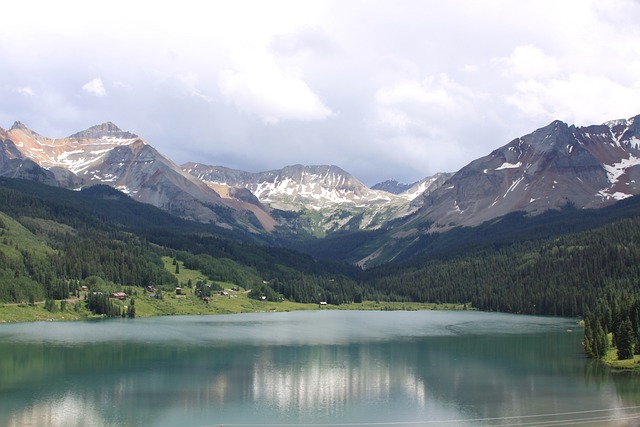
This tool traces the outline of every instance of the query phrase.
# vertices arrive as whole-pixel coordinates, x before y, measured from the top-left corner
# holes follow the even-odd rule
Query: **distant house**
[[[145,287],[146,291],[151,292],[151,293],[155,292],[155,288],[152,286],[149,285]]]
[[[81,286],[81,291],[88,291],[88,286],[84,285]]]
[[[223,290],[224,291],[220,291],[220,295],[223,296],[228,296],[229,294],[229,293]]]
[[[176,287],[175,290],[176,295],[182,295],[182,288],[178,287]]]
[[[127,296],[126,293],[122,292],[115,292],[110,295],[111,298],[115,298],[121,300],[125,300]]]
[[[327,304],[327,302],[326,301],[323,301],[319,302],[319,305],[322,306],[326,306]]]

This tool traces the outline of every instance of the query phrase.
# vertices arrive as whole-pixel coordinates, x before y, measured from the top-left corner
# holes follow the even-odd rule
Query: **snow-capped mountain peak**
[[[15,144],[26,156],[46,169],[58,167],[66,169],[76,174],[84,172],[117,146],[130,145],[137,141],[143,142],[137,136],[128,132],[124,132],[111,123],[95,126],[66,138],[52,138],[44,137],[30,130],[22,123],[16,122],[9,132]]]
[[[640,128],[637,117],[626,120],[617,120],[598,125],[583,127],[570,126],[560,121],[555,121],[496,150],[487,156],[477,159],[457,172],[446,184],[427,197],[423,209],[423,215],[443,226],[447,224],[477,225],[485,221],[514,211],[539,212],[560,207],[569,203],[581,208],[599,207],[640,193]]]
[[[339,167],[330,165],[317,165],[313,166],[293,165],[276,170],[254,173],[239,171],[217,166],[189,163],[182,166],[185,171],[197,177],[209,185],[224,186],[249,190],[264,204],[273,209],[297,212],[308,220],[296,222],[303,223],[315,232],[333,231],[344,228],[369,229],[379,228],[387,221],[403,217],[418,209],[411,201],[421,190],[428,187],[428,181],[412,187],[412,192],[398,195],[386,191],[371,189]]]

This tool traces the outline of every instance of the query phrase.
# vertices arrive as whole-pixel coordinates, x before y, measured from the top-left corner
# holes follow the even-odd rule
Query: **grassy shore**
[[[208,304],[196,297],[190,289],[183,289],[184,295],[165,295],[161,300],[152,298],[140,290],[138,295],[134,295],[136,312],[136,317],[147,317],[169,315],[200,315],[246,313],[251,312],[277,312],[303,310],[376,310],[381,311],[403,310],[407,311],[426,310],[461,310],[464,306],[456,304],[403,303],[366,301],[360,303],[355,303],[339,305],[331,305],[305,304],[288,301],[276,302],[260,301],[249,298],[246,291],[241,288],[236,292],[229,287],[225,291],[229,295],[213,295]],[[58,310],[54,312],[47,311],[44,307],[44,302],[38,302],[33,305],[23,304],[0,304],[0,322],[58,321],[78,320],[101,317],[90,313],[83,305],[77,312],[69,303],[64,311]],[[125,309],[129,300],[115,302]],[[56,301],[57,306],[60,307],[60,301]]]
[[[125,310],[132,297],[135,301],[136,317],[147,317],[167,315],[195,315],[228,314],[254,312],[277,312],[303,310],[404,310],[408,311],[425,310],[461,310],[467,308],[461,304],[441,304],[402,302],[368,301],[339,305],[325,305],[296,303],[287,300],[280,302],[260,301],[248,297],[249,290],[232,283],[222,282],[214,282],[224,288],[225,296],[218,293],[212,295],[207,304],[194,294],[194,289],[186,286],[190,279],[192,284],[202,280],[213,283],[199,271],[187,269],[178,261],[179,273],[175,273],[176,268],[171,257],[164,257],[165,268],[176,276],[182,287],[182,295],[178,295],[174,292],[164,292],[161,299],[156,298],[141,288],[129,288],[132,292],[125,301],[113,300]],[[43,301],[33,305],[23,304],[0,304],[0,322],[53,321],[86,319],[99,317],[86,310],[82,293],[79,299],[68,300],[64,309],[60,311],[61,301],[56,301],[57,311],[53,312],[45,310]]]
[[[603,358],[602,361],[608,366],[616,370],[628,370],[640,372],[640,355],[635,355],[633,359],[618,360],[617,348],[611,348]]]

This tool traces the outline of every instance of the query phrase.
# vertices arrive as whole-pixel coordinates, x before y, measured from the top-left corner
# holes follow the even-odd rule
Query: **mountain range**
[[[141,202],[151,204],[180,217],[215,224],[226,229],[267,237],[283,244],[303,241],[313,242],[320,238],[339,236],[333,241],[339,244],[356,233],[365,236],[346,259],[366,266],[391,260],[423,235],[462,226],[473,227],[520,210],[532,216],[568,205],[579,209],[603,207],[640,193],[640,116],[591,126],[578,127],[557,121],[508,143],[453,173],[439,173],[412,184],[401,184],[392,180],[368,187],[343,169],[332,165],[314,166],[294,165],[275,170],[255,173],[192,162],[178,166],[137,135],[122,130],[110,122],[95,126],[64,138],[43,137],[17,121],[9,130],[0,129],[0,176],[21,178],[75,190],[98,184],[106,184]]]

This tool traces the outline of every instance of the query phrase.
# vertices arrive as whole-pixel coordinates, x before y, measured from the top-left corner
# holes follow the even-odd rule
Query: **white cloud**
[[[451,171],[464,165],[471,156],[486,154],[480,144],[488,126],[495,123],[490,111],[491,97],[484,93],[473,89],[455,81],[444,73],[419,80],[405,80],[379,89],[375,94],[376,118],[374,134],[378,136],[377,142],[380,150],[385,152],[385,159],[400,168],[403,163],[407,169],[414,171],[427,170],[434,171]]]
[[[496,66],[504,67],[506,72],[509,72],[521,77],[527,78],[542,77],[548,77],[555,76],[559,70],[558,60],[554,57],[546,55],[540,48],[530,45],[516,46],[509,57],[495,60]]]
[[[638,100],[640,96],[640,80],[631,85],[624,85],[605,76],[580,73],[574,73],[563,79],[537,80],[533,79],[522,81],[516,85],[516,93],[507,97],[507,102],[516,107],[526,116],[550,120],[559,118],[570,123],[585,125],[596,124],[609,119],[627,118],[639,113]]]
[[[218,82],[219,89],[224,96],[242,110],[255,114],[267,123],[275,123],[285,120],[323,120],[332,116],[333,112],[329,109],[302,79],[287,75],[277,68],[273,62],[267,59],[259,62],[252,62],[239,71],[235,71],[227,69],[220,72]]]
[[[211,97],[202,92],[199,88],[200,79],[198,75],[194,72],[189,72],[185,73],[177,74],[176,79],[182,86],[185,91],[190,95],[194,97],[199,98],[207,102],[212,101]]]
[[[463,116],[473,112],[476,100],[485,96],[481,94],[476,94],[471,90],[453,81],[445,73],[437,76],[430,76],[420,81],[413,80],[398,82],[378,90],[375,95],[375,100],[378,111],[378,119],[380,124],[403,130],[410,126],[415,126],[425,129],[431,128],[443,119],[456,120]]]
[[[16,92],[22,95],[28,96],[31,97],[35,95],[34,91],[29,87],[18,87],[17,89],[16,87]]]
[[[102,81],[100,78],[95,78],[82,86],[83,90],[88,93],[98,97],[105,97],[107,94]]]
[[[183,141],[173,160],[178,162],[203,160],[252,170],[281,167],[286,162],[312,162],[335,163],[367,182],[390,177],[416,180],[439,170],[453,170],[511,140],[557,119],[581,125],[640,114],[640,27],[635,22],[640,12],[640,2],[633,0],[565,0],[558,2],[531,0],[499,0],[442,2],[376,0],[372,2],[323,0],[241,0],[230,2],[153,3],[153,16],[149,16],[149,3],[114,0],[98,15],[90,4],[77,0],[27,0],[3,4],[8,20],[0,28],[0,46],[4,67],[0,67],[1,117],[28,122],[44,135],[65,135],[109,119],[142,135],[163,153],[174,148],[176,140]],[[73,96],[86,81],[80,96]],[[302,140],[306,150],[297,150]]]

